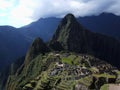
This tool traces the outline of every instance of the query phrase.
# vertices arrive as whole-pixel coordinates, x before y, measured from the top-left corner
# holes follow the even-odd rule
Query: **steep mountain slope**
[[[0,65],[1,63],[0,68],[0,72],[1,70],[1,69],[6,67],[6,65],[7,65],[16,59],[22,57],[20,56],[24,56],[30,43],[31,43],[30,40],[18,32],[16,28],[8,26],[0,26]]]
[[[36,38],[30,47],[26,55],[25,61],[25,65],[26,65],[34,58],[41,53],[41,54],[45,54],[46,52],[50,51],[48,47],[46,45],[42,40],[43,39],[37,38]]]
[[[20,68],[19,64],[22,65],[20,64],[22,60],[23,60],[25,59],[20,59],[20,60],[19,62],[18,58],[22,58],[20,57],[25,56],[25,54],[30,43],[31,43],[30,40],[18,32],[16,28],[8,26],[0,26],[0,90],[3,90],[4,87],[3,87],[5,84],[7,80],[7,78],[9,74],[10,67],[9,65],[14,62],[15,63],[17,64],[13,64],[13,70],[11,70],[11,73],[15,74],[13,73],[16,72],[16,68],[17,70],[19,66]],[[19,63],[16,63],[17,62]]]
[[[23,63],[22,63],[18,66],[20,67],[16,69],[16,73],[14,74],[19,75],[22,71],[23,69],[27,67],[30,62],[38,55],[40,54],[44,54],[50,51],[50,50],[47,46],[43,41],[42,39],[38,38],[36,38],[33,42],[31,46],[29,48],[27,52],[24,60]],[[19,63],[18,61],[17,63]],[[16,64],[15,63],[15,65],[16,65]]]
[[[23,63],[25,58],[26,57],[22,57],[14,61],[11,65],[4,68],[5,69],[0,72],[0,90],[6,90],[5,87],[7,80],[9,75],[14,75]]]
[[[120,42],[115,39],[114,38],[103,35],[96,33],[91,32],[86,29],[80,25],[73,15],[71,14],[69,14],[63,18],[56,31],[56,32],[53,37],[51,41],[50,42],[49,46],[55,50],[61,50],[59,49],[64,50],[80,53],[83,53],[93,55],[101,59],[105,60],[114,65],[118,67],[119,67],[118,63],[120,63],[120,55],[119,57],[120,53]],[[58,46],[59,44],[59,48]]]
[[[28,65],[32,62],[34,62],[34,64],[32,66],[30,66],[31,67],[31,69],[33,68],[34,65],[35,65],[35,69],[34,69],[35,73],[33,74],[33,76],[36,75],[36,73],[38,74],[39,72],[38,71],[36,72],[36,70],[35,69],[38,69],[39,67],[38,66],[36,67],[37,63],[41,66],[43,63],[41,62],[40,63],[32,61],[35,58],[40,54],[42,55],[43,54],[47,53],[49,51],[49,48],[46,45],[40,38],[37,38],[33,42],[28,50],[28,51],[24,60],[21,64],[19,63],[19,61],[18,62],[16,61],[16,63],[14,63],[11,65],[11,69],[9,74],[9,76],[13,75],[15,77],[15,76],[19,76],[20,75],[20,79],[24,78],[22,76],[24,75],[29,74],[28,72],[25,71],[28,69]],[[15,90],[14,86],[11,85],[11,88],[10,88],[11,90]],[[17,67],[17,69],[16,68],[13,68],[17,66],[17,63],[19,63],[20,64],[19,67]],[[15,86],[16,86],[16,84],[18,84],[19,83],[19,80],[18,83],[16,81]],[[29,71],[31,73],[31,70]],[[23,75],[21,76],[21,75]],[[9,78],[8,79],[9,80]],[[8,82],[8,83],[10,83]],[[14,72],[14,73],[13,72]],[[21,77],[22,77],[22,78]],[[11,81],[11,80],[10,81]],[[21,82],[21,81],[20,81]],[[12,89],[11,88],[12,88]],[[7,90],[8,90],[8,89]]]

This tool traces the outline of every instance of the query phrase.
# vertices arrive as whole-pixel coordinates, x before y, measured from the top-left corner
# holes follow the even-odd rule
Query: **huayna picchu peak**
[[[67,14],[63,19],[61,22],[61,24],[66,25],[67,23],[71,23],[69,24],[74,23],[76,22],[76,19],[74,15],[72,14]]]
[[[50,42],[49,46],[54,49],[57,50],[63,49],[63,50],[75,52],[79,53],[83,53],[93,55],[99,58],[107,61],[112,64],[118,66],[116,67],[120,67],[118,64],[119,62],[120,64],[120,55],[119,57],[120,53],[120,42],[117,40],[111,37],[96,33],[91,32],[83,27],[82,25],[78,23],[74,16],[71,14],[69,14],[67,15],[63,18],[58,26],[58,27],[54,35],[53,36],[52,40]],[[113,61],[116,60],[116,62]]]
[[[49,46],[52,48],[56,48],[51,45],[54,45],[55,47],[55,43],[58,42],[57,44],[58,46],[58,43],[62,45],[60,45],[61,47],[62,48],[66,50],[69,50],[69,46],[68,43],[70,39],[73,40],[70,38],[78,39],[76,40],[81,39],[76,37],[79,35],[77,34],[82,34],[79,32],[84,32],[84,28],[80,25],[74,16],[75,15],[69,14],[67,15],[63,18],[58,26],[56,31],[54,35],[53,36],[52,40],[50,41]],[[82,40],[82,35],[81,37]],[[58,49],[59,51],[59,48]]]
[[[73,14],[67,14],[61,21],[56,30],[56,31],[50,41],[46,43],[40,38],[36,38],[33,42],[28,50],[27,54],[26,54],[24,62],[21,62],[21,66],[20,64],[16,71],[11,64],[12,70],[8,71],[10,72],[4,89],[2,90],[107,90],[103,88],[108,88],[109,85],[114,84],[116,84],[115,85],[120,83],[120,72],[118,69],[120,66],[118,65],[120,58],[120,42],[117,40],[111,37],[96,33],[90,31],[81,25],[77,20]],[[13,65],[17,65],[17,62],[14,64]],[[14,69],[14,73],[12,73],[13,71]]]

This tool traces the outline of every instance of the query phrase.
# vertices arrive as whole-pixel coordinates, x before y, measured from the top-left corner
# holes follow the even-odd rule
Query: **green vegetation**
[[[72,62],[73,60],[69,58],[65,57],[63,59],[62,57],[62,62],[65,63],[72,65],[73,63]]]
[[[96,72],[100,72],[99,71],[96,67],[93,67],[89,68],[90,71],[94,73]]]
[[[105,73],[101,74],[93,74],[93,76],[98,78],[101,77],[112,78],[116,78],[115,75],[112,75]]]
[[[116,70],[116,72],[119,76],[120,75],[120,71]]]
[[[79,79],[78,81],[82,83],[84,85],[88,87],[88,85],[89,87],[92,82],[92,76],[87,76],[87,77]]]
[[[100,89],[101,90],[108,90],[108,84],[104,84]]]
[[[66,63],[71,65],[76,64],[78,62],[75,59],[77,57],[75,55],[71,55],[67,57],[63,57],[62,60],[63,63]],[[75,62],[74,61],[75,61]]]
[[[74,87],[79,83],[83,86],[87,88],[90,87],[93,82],[93,77],[95,77],[98,82],[95,82],[95,85],[98,84],[100,84],[99,87],[104,84],[104,81],[101,85],[102,81],[100,82],[102,79],[98,79],[102,77],[109,78],[115,78],[115,75],[111,75],[105,72],[106,73],[99,74],[99,70],[96,66],[88,67],[86,63],[86,60],[83,60],[81,55],[77,55],[74,53],[68,53],[70,54],[63,53],[57,54],[59,53],[47,53],[44,55],[40,54],[35,58],[25,67],[24,67],[22,71],[19,75],[15,76],[13,75],[9,76],[9,80],[7,85],[10,89],[7,90],[14,90],[15,87],[16,89],[17,90],[38,90],[51,90],[55,88],[57,90],[73,90]],[[62,61],[62,63],[60,65],[64,63],[64,65],[67,65],[67,67],[61,66],[62,67],[57,66],[56,62],[60,62],[58,61]],[[94,71],[98,71],[97,75],[96,73],[95,75]],[[90,57],[90,59],[94,59],[94,57]],[[101,63],[101,61],[97,61],[97,63]],[[97,87],[94,87],[94,88],[95,89]],[[89,59],[88,60],[90,63]],[[82,75],[81,73],[82,71]],[[104,64],[103,65],[104,67]]]

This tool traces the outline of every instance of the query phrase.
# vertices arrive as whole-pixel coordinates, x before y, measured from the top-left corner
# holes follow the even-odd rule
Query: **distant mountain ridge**
[[[32,38],[33,41],[36,37],[41,37],[44,41],[48,41],[52,36],[56,29],[56,27],[58,24],[60,20],[61,19],[52,17],[50,18],[42,18],[37,21],[30,24],[26,26],[19,28],[20,33],[22,33],[22,34],[27,36],[31,38]]]
[[[77,18],[78,22],[82,24],[85,27],[91,31],[104,34],[105,35],[111,36],[116,38],[119,39],[120,39],[120,16],[117,16],[111,13],[103,13],[97,16],[91,16],[79,17]],[[54,18],[48,17],[50,18],[45,18],[39,19],[39,20],[28,25],[24,27],[20,28],[21,33],[22,33],[29,36],[30,37],[34,38],[34,40],[37,35],[37,37],[41,37],[43,40],[48,41],[52,36],[56,29],[56,27],[60,21],[62,19],[58,18]],[[46,38],[44,35],[46,35],[47,34]]]
[[[116,38],[120,40],[120,16],[117,16],[111,13],[103,13],[97,16],[93,16],[79,17],[78,20],[83,26],[90,30],[94,32],[101,33],[105,35],[111,36]]]

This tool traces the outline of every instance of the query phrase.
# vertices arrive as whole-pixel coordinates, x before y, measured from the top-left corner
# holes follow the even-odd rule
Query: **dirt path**
[[[110,84],[108,90],[120,90],[120,84]]]

